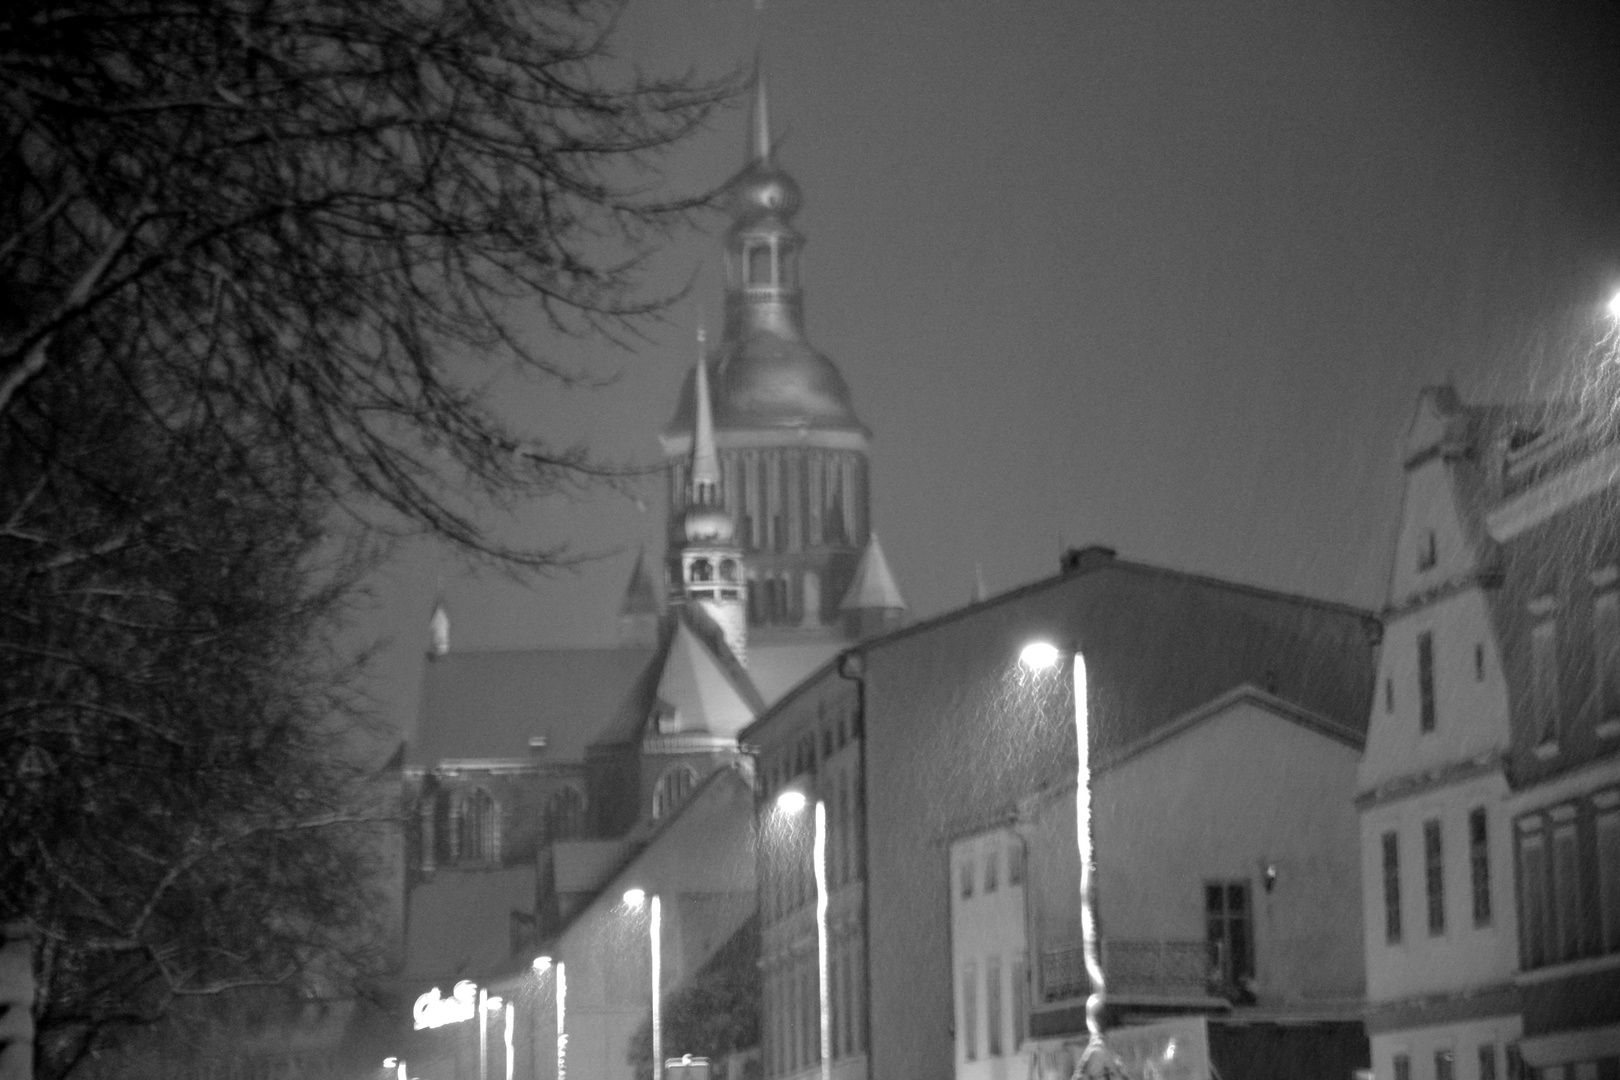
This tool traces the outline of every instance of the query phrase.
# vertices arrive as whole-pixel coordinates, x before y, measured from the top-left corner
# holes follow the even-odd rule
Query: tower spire
[[[706,331],[700,322],[697,332],[698,349],[694,391],[696,415],[692,448],[689,501],[698,505],[715,505],[719,503],[720,472],[713,430],[712,407],[708,385],[706,355]]]
[[[755,94],[753,125],[753,159],[757,162],[764,163],[770,161],[772,150],[768,109],[768,98],[766,80],[760,61],[756,57]]]

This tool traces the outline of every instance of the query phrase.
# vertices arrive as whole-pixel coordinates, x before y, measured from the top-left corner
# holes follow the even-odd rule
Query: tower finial
[[[713,429],[712,410],[707,377],[706,346],[706,331],[700,322],[697,333],[698,346],[694,388],[696,422],[693,436],[689,499],[691,503],[702,505],[714,505],[719,503],[720,473]]]
[[[755,95],[753,123],[753,152],[754,160],[760,162],[769,162],[772,152],[766,80],[760,60],[756,56]]]

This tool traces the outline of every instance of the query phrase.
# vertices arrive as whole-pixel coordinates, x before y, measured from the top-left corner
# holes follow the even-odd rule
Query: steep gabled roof
[[[433,658],[425,667],[419,725],[406,754],[406,765],[431,766],[447,759],[528,759],[531,737],[545,736],[544,762],[566,764],[583,763],[586,746],[596,740],[655,656],[649,648],[562,648],[479,652],[454,652]]]
[[[874,530],[870,534],[868,542],[855,571],[851,584],[840,604],[840,609],[846,611],[866,609],[893,610],[904,610],[907,606],[901,594]]]

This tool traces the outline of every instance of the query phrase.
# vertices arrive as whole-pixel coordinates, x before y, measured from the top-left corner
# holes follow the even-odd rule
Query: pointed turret
[[[845,619],[846,633],[856,637],[864,637],[894,628],[902,624],[906,606],[874,530],[870,535],[850,586],[839,607]]]
[[[435,604],[429,622],[429,656],[436,657],[447,655],[450,647],[450,622],[447,607],[441,595],[435,599]]]
[[[698,330],[698,352],[694,376],[695,420],[686,496],[687,507],[682,522],[683,544],[674,562],[681,586],[677,598],[682,602],[700,606],[721,630],[730,649],[740,662],[746,657],[747,597],[741,549],[735,543],[735,522],[725,507],[721,470],[716,450],[707,374],[707,360],[704,331]]]
[[[618,640],[622,647],[652,647],[657,645],[661,610],[657,589],[645,565],[645,546],[638,551],[618,615]]]

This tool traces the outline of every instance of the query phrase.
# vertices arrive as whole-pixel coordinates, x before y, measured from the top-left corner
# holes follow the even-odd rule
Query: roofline
[[[1251,701],[1281,718],[1293,721],[1313,732],[1358,751],[1364,748],[1366,738],[1330,718],[1266,691],[1248,682],[1238,684],[1168,721],[1141,738],[1114,752],[1098,758],[1091,770],[1094,775],[1110,772],[1242,701]],[[1069,793],[1077,782],[1075,775],[1065,775],[1055,781],[1038,786],[1027,798],[1030,804],[1039,804]]]
[[[1180,570],[1112,557],[1031,582],[1008,591],[875,636],[845,651],[858,652],[892,644],[912,635],[924,632],[992,606],[1020,599],[1056,585],[1099,571],[1117,569],[1148,576],[1168,577],[1262,598],[1356,617],[1371,626],[1382,626],[1375,612],[1348,604]]]
[[[752,723],[738,733],[739,743],[752,742],[755,734],[781,711],[798,699],[829,670],[841,667],[847,656],[865,653],[1001,604],[1021,599],[1075,578],[1102,570],[1115,568],[1146,575],[1169,577],[1272,600],[1277,600],[1359,618],[1367,629],[1382,630],[1382,621],[1376,612],[1347,604],[1179,570],[1112,557],[1018,586],[1010,590],[871,637],[840,651],[818,668],[809,673],[779,698]]]
[[[613,869],[599,888],[590,894],[576,910],[573,916],[561,925],[550,940],[558,944],[595,906],[602,897],[610,893],[658,840],[696,804],[702,795],[720,784],[722,775],[735,775],[737,783],[749,786],[735,766],[726,765],[716,769],[670,814]],[[499,989],[501,980],[520,977],[529,970],[530,962],[525,962],[514,970],[489,976],[491,988]],[[753,813],[748,816],[753,822]]]

